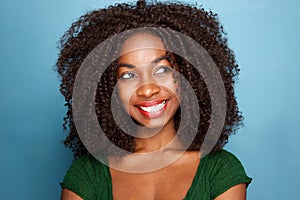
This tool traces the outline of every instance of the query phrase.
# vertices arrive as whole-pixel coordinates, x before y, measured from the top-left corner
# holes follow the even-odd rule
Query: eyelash
[[[120,79],[124,79],[124,80],[133,78],[135,75],[134,73],[130,72],[126,72],[122,74],[121,73]],[[123,77],[126,75],[131,75],[131,77],[127,78]]]
[[[168,72],[172,70],[171,69],[169,66],[160,66],[156,71],[154,74],[163,74]],[[120,75],[120,79],[127,80],[135,77],[136,75],[134,73],[130,72],[126,72]],[[160,70],[162,69],[165,71],[158,73],[156,73]],[[125,77],[126,75],[130,75],[130,77],[126,78]]]
[[[163,69],[164,71],[165,72],[159,73],[158,74],[166,73],[170,71],[172,69],[168,66],[161,66],[157,69],[159,70],[156,70],[155,74],[156,73],[160,70]]]

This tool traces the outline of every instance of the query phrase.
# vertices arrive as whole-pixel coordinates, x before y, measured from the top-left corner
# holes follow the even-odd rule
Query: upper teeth
[[[153,112],[151,113],[156,112],[162,109],[164,106],[166,102],[166,100],[161,103],[153,106],[148,107],[144,107],[140,106],[141,109],[147,112]]]

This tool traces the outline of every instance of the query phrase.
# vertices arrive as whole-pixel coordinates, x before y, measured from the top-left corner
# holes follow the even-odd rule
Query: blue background
[[[63,97],[59,94],[59,82],[56,74],[53,70],[57,57],[58,52],[56,48],[57,42],[73,21],[86,12],[99,7],[107,6],[118,1],[86,0],[54,0],[50,1],[30,0],[19,1],[15,0],[1,0],[0,5],[0,96],[0,132],[1,136],[0,145],[0,199],[26,199],[30,200],[41,199],[59,199],[60,195],[59,183],[62,179],[72,160],[72,153],[62,145],[62,141],[66,135],[62,130],[62,122],[65,112]],[[212,0],[198,1],[198,5],[203,4],[204,8],[209,9],[217,13],[227,32],[230,46],[235,52],[241,71],[239,82],[236,87],[239,105],[245,117],[245,126],[239,130],[238,134],[232,136],[226,148],[235,153],[245,166],[248,174],[254,179],[248,190],[248,200],[264,199],[270,200],[297,199],[300,190],[299,175],[300,163],[299,148],[300,137],[298,125],[300,120],[300,96],[299,89],[300,61],[299,57],[300,47],[299,37],[300,25],[300,1],[292,0],[283,1],[275,0],[228,0],[224,1]]]

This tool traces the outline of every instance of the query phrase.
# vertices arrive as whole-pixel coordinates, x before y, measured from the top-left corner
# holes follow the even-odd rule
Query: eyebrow
[[[169,56],[168,55],[164,55],[162,56],[161,56],[151,61],[151,64],[156,64],[165,59],[169,60]],[[117,68],[122,67],[126,67],[132,69],[136,67],[135,65],[125,63],[121,63],[117,65]]]

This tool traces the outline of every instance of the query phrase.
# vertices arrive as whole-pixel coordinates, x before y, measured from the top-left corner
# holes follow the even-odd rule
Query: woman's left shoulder
[[[224,192],[230,188],[236,185],[244,183],[247,187],[251,183],[252,179],[247,175],[244,167],[239,159],[232,153],[226,150],[221,150],[215,153],[211,153],[202,158],[204,167],[206,168],[208,177],[210,183],[211,191],[214,197],[215,197]]]
[[[216,152],[211,153],[206,156],[208,160],[212,162],[216,162],[226,164],[231,164],[229,163],[236,164],[241,164],[241,162],[237,156],[230,152],[224,149],[222,149]]]
[[[226,150],[223,149],[217,152],[211,153],[200,159],[203,160],[203,164],[206,165],[207,168],[211,168],[211,172],[213,173],[217,173],[228,174],[237,175],[242,176],[240,175],[246,176],[245,170],[243,165],[241,161],[237,156],[230,152]]]

